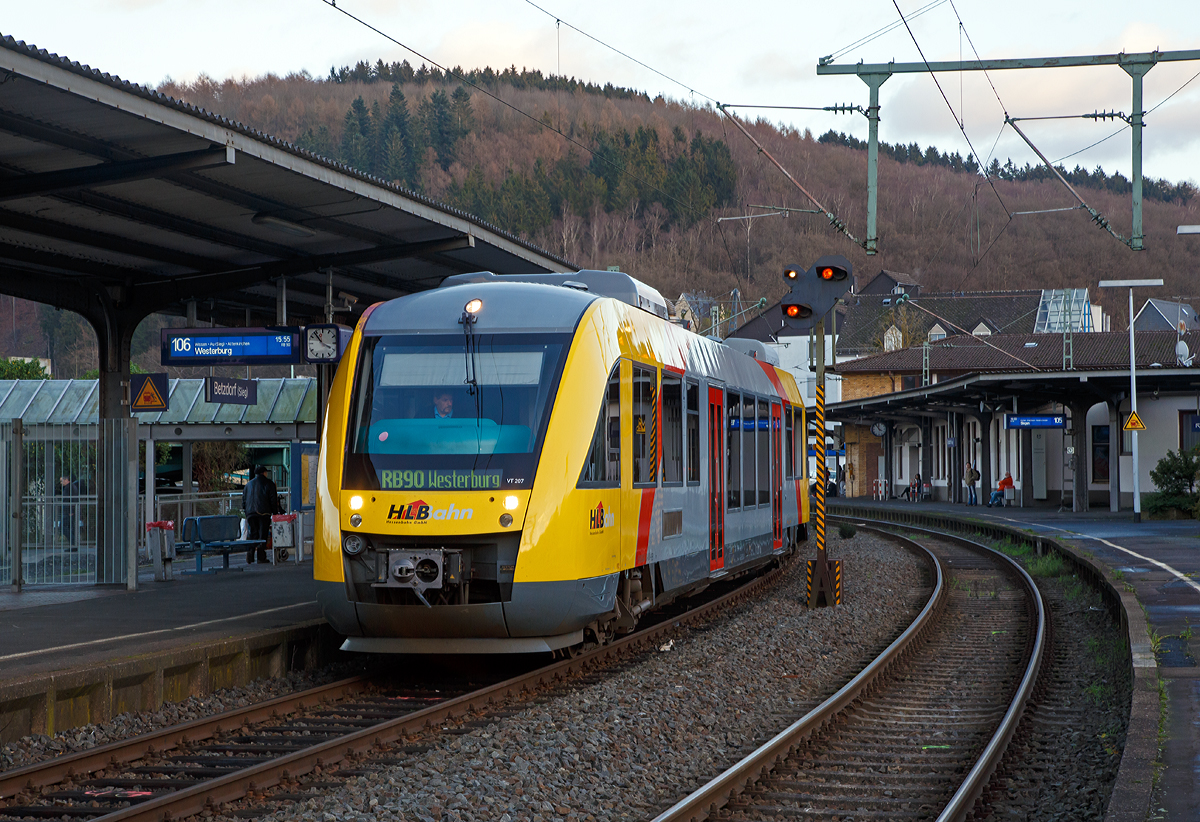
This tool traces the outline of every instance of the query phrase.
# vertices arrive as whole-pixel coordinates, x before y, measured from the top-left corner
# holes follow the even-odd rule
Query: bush
[[[856,527],[847,523],[839,524],[838,532],[841,538],[846,539],[854,537],[856,533]]]
[[[1145,504],[1146,510],[1149,515],[1159,517],[1196,516],[1196,509],[1200,507],[1200,495],[1173,494],[1163,493],[1152,493],[1145,496]]]
[[[1200,445],[1188,451],[1181,449],[1177,452],[1168,450],[1165,455],[1149,473],[1158,491],[1165,496],[1193,496],[1196,491],[1197,475],[1200,470]]]
[[[1155,516],[1195,516],[1200,504],[1200,496],[1197,492],[1197,477],[1200,472],[1200,445],[1188,451],[1181,449],[1177,452],[1169,450],[1150,473],[1158,492],[1147,495],[1146,506],[1148,513]]]

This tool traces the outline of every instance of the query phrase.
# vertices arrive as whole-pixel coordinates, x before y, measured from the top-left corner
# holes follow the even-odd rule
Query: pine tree
[[[385,113],[381,119],[379,140],[382,148],[382,162],[377,173],[389,180],[402,182],[410,187],[415,187],[418,178],[417,169],[418,152],[414,143],[406,98],[397,84],[393,84]]]
[[[422,102],[418,109],[418,117],[429,145],[434,149],[439,164],[443,170],[448,170],[455,157],[456,134],[449,99],[444,90],[438,89]]]
[[[370,160],[369,147],[371,132],[370,114],[362,97],[358,96],[345,115],[341,156],[341,160],[353,168],[364,171],[369,171]]]
[[[467,136],[474,128],[474,117],[469,94],[464,87],[460,85],[456,89],[451,98],[451,111],[454,129],[455,142]]]
[[[368,144],[369,172],[377,176],[382,176],[384,167],[386,163],[386,147],[387,139],[385,117],[379,102],[375,101],[371,106]]]

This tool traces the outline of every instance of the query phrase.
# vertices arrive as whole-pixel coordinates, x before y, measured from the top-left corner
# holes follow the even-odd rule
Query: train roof
[[[584,291],[552,285],[512,281],[506,277],[493,280],[469,280],[410,295],[380,304],[369,314],[363,332],[369,335],[394,334],[443,334],[461,330],[460,319],[468,302],[474,299],[483,301],[474,328],[475,333],[521,332],[526,333],[570,333],[574,331],[585,310],[598,296]]]
[[[442,282],[441,288],[468,283],[501,282],[523,282],[562,286],[604,297],[610,297],[646,311],[667,321],[671,316],[666,302],[659,291],[623,272],[595,270],[582,270],[572,273],[531,274],[517,275],[497,275],[491,272],[466,273],[449,277]]]

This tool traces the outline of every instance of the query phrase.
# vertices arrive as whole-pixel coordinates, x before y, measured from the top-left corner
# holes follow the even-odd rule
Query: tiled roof
[[[929,345],[930,372],[937,373],[1016,372],[1038,370],[1061,371],[1063,364],[1063,334],[1019,334],[1015,335],[992,335],[985,338],[958,335]],[[1073,367],[1077,370],[1104,370],[1129,368],[1128,332],[1073,333]],[[836,370],[842,373],[920,373],[923,369],[923,346],[917,345],[897,351],[878,354],[838,364]],[[1178,336],[1171,331],[1146,331],[1136,333],[1137,367],[1177,367],[1175,349]],[[1192,355],[1200,351],[1200,330],[1183,335]],[[1193,364],[1200,374],[1200,355]]]
[[[907,316],[905,323],[916,338],[913,343],[922,342],[935,322],[941,324],[948,335],[962,334],[954,325],[972,331],[982,320],[1000,333],[1032,333],[1042,292],[1038,290],[997,292],[935,293],[910,301],[921,308],[909,306],[901,309]],[[838,350],[847,354],[870,354],[878,351],[884,333],[896,320],[895,296],[889,295],[872,295],[858,294],[848,296],[849,304],[844,322],[839,327]]]

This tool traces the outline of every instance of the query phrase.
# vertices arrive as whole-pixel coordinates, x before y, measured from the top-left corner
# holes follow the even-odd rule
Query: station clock
[[[335,363],[340,359],[352,334],[351,329],[335,324],[314,324],[305,327],[303,333],[303,355],[306,362],[317,364]]]

